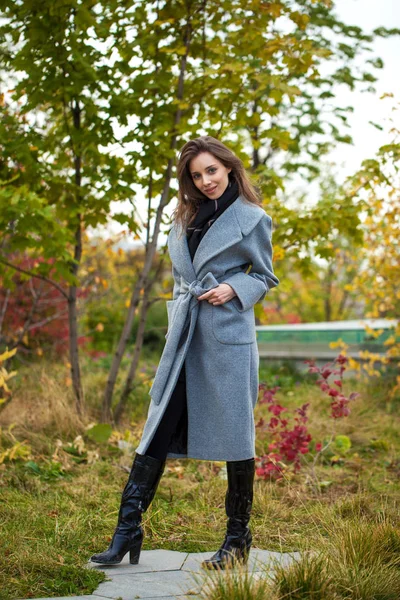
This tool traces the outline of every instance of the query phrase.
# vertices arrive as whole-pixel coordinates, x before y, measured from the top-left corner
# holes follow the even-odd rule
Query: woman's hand
[[[229,284],[222,283],[217,287],[210,290],[200,296],[197,297],[198,300],[206,300],[210,303],[214,305],[219,305],[223,304],[233,298],[237,294]]]

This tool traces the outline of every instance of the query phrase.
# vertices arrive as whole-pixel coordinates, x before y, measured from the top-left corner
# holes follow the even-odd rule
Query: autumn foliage
[[[68,351],[69,329],[67,299],[50,282],[27,275],[20,271],[15,270],[7,287],[3,285],[0,278],[0,305],[2,309],[2,325],[0,339],[1,343],[13,347],[18,347],[20,354],[27,357],[34,355],[40,356],[44,354],[49,355],[61,356]],[[19,269],[28,272],[46,262],[48,266],[54,263],[54,259],[45,260],[32,258],[26,255],[15,255],[11,257],[14,263]],[[79,298],[83,299],[87,296],[88,290],[79,289]],[[87,340],[83,335],[79,339],[79,344],[83,345]]]
[[[301,456],[310,453],[310,445],[313,439],[307,428],[307,423],[309,419],[308,413],[310,406],[308,402],[294,409],[294,415],[291,419],[287,414],[289,410],[279,402],[276,396],[280,386],[268,387],[265,383],[261,383],[259,387],[261,395],[258,403],[268,405],[268,412],[273,414],[267,422],[262,417],[255,426],[269,438],[273,439],[268,444],[269,452],[257,458],[258,464],[256,471],[257,475],[263,479],[281,480],[286,476],[291,466],[293,474],[299,472],[302,466]],[[353,392],[346,396],[343,389],[343,376],[348,360],[344,354],[340,353],[333,362],[327,363],[321,367],[316,366],[315,361],[311,360],[303,361],[309,365],[308,373],[319,374],[320,378],[314,382],[328,398],[330,403],[330,417],[335,420],[347,417],[350,413],[349,405],[360,393]],[[314,448],[316,454],[323,452],[325,448],[321,441],[317,441]],[[331,375],[338,377],[333,382],[334,386],[328,381]]]

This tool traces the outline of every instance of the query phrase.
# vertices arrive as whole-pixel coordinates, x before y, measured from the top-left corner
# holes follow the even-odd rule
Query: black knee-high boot
[[[228,487],[225,499],[225,508],[228,519],[227,530],[224,541],[219,550],[209,559],[204,560],[201,564],[203,568],[213,569],[234,567],[236,562],[247,563],[252,541],[252,535],[248,523],[250,519],[253,499],[253,487],[255,471],[255,458],[247,460],[227,462]]]
[[[143,538],[143,530],[141,524],[142,513],[146,511],[153,499],[159,482],[163,473],[166,461],[157,459],[147,455],[141,455],[136,453],[129,477],[123,492],[119,512],[117,525],[108,549],[100,554],[94,554],[91,558],[92,562],[104,564],[119,564],[129,550],[131,564],[138,564]]]

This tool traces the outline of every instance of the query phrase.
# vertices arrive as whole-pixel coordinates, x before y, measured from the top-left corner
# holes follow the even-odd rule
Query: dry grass
[[[15,431],[28,431],[37,433],[44,432],[59,437],[70,437],[76,435],[84,430],[84,421],[80,419],[75,410],[74,401],[71,388],[63,379],[58,367],[53,374],[51,369],[47,366],[22,375],[18,387],[14,393],[11,401],[0,414],[0,424],[5,428],[12,424],[16,427]]]
[[[65,381],[67,370],[64,366],[48,364],[39,369],[19,372],[13,400],[0,415],[0,444],[5,448],[13,443],[11,436],[7,437],[7,426],[16,424],[11,433],[17,441],[27,440],[31,447],[31,459],[38,467],[37,473],[26,468],[26,459],[5,462],[0,467],[0,492],[4,500],[0,507],[0,520],[4,528],[5,551],[0,557],[0,588],[6,600],[24,597],[91,593],[95,590],[100,577],[82,568],[88,557],[104,548],[114,529],[121,495],[133,454],[119,449],[117,443],[96,444],[85,436],[85,425],[95,420],[103,390],[104,374],[87,365],[85,369],[85,388],[90,391],[87,415],[81,420],[77,418],[70,388]],[[371,389],[349,382],[350,389],[363,392],[353,405],[350,417],[336,423],[336,433],[350,436],[352,447],[342,464],[333,466],[327,461],[317,465],[315,473],[318,482],[330,480],[330,486],[319,489],[308,475],[307,454],[300,474],[294,477],[289,472],[283,481],[275,483],[256,478],[251,524],[254,547],[283,552],[316,549],[335,555],[337,564],[345,558],[338,552],[347,531],[356,532],[362,523],[373,532],[380,523],[389,522],[395,527],[400,528],[399,499],[400,446],[398,436],[400,415]],[[224,501],[226,488],[225,462],[184,460],[169,460],[155,498],[144,518],[145,540],[143,549],[160,548],[191,552],[215,551],[223,540],[226,524]],[[291,410],[307,401],[311,402],[309,423],[312,436],[318,440],[330,433],[332,428],[327,401],[315,386],[303,383],[290,394],[283,388],[279,393],[283,404]],[[217,591],[210,591],[209,600],[248,599],[267,593],[263,583],[254,578],[241,588],[232,581]],[[119,431],[127,430],[133,448],[141,432],[147,413],[148,397],[144,390],[132,399],[135,404]],[[316,586],[319,565],[303,563],[300,573],[290,573],[292,593],[301,578]],[[65,451],[78,434],[82,434],[85,449],[99,456],[93,463]],[[284,596],[276,585],[264,598],[279,600]],[[341,572],[336,565],[337,580],[349,585],[349,570]],[[267,406],[257,405],[255,419],[268,418]],[[267,441],[259,432],[257,436],[257,454],[263,453]],[[352,600],[363,600],[369,596],[344,595],[340,589],[330,593]],[[378,589],[379,571],[374,571],[368,589]],[[357,578],[350,583],[356,589],[362,589],[362,564]],[[352,534],[355,546],[362,541]],[[377,545],[377,538],[368,538],[373,545]],[[318,598],[309,594],[298,598]]]

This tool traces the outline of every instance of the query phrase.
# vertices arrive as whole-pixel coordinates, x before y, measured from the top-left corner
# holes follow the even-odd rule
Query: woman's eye
[[[211,168],[209,171],[209,173],[214,173],[217,169],[215,168]],[[197,174],[195,175],[193,175],[193,179],[195,179],[199,176]]]

